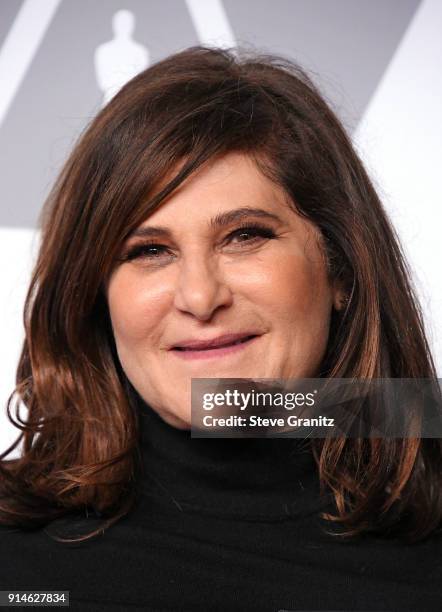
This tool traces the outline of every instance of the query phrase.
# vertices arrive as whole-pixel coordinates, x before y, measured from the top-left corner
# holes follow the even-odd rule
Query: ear
[[[348,304],[349,298],[349,294],[344,288],[342,282],[336,281],[334,284],[332,292],[333,303],[333,307],[338,311],[345,309]]]

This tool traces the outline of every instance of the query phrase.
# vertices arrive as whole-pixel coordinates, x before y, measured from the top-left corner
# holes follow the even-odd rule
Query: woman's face
[[[200,169],[186,180],[138,229],[125,243],[121,255],[128,258],[116,266],[110,278],[107,289],[108,304],[119,358],[126,375],[142,398],[168,423],[179,428],[189,428],[191,412],[191,378],[291,378],[315,376],[326,348],[332,306],[339,306],[339,291],[330,285],[327,278],[325,258],[320,247],[320,234],[312,224],[292,211],[284,191],[263,175],[249,156],[239,153],[230,153]],[[251,340],[230,348],[182,350],[186,344],[211,341],[227,334],[235,334],[238,339],[254,335]]]

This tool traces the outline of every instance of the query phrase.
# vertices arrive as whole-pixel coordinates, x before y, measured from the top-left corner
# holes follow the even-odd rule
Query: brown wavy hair
[[[330,278],[340,280],[350,296],[346,309],[332,314],[330,336],[320,376],[347,378],[437,378],[426,338],[422,316],[399,242],[371,182],[344,129],[306,72],[286,58],[247,51],[238,52],[198,46],[174,54],[137,75],[100,111],[83,132],[50,192],[40,217],[41,245],[24,307],[25,338],[16,374],[16,387],[6,403],[9,420],[15,397],[17,425],[22,431],[15,443],[0,456],[0,523],[23,529],[35,529],[76,511],[94,511],[104,520],[99,528],[77,539],[87,539],[107,528],[129,512],[136,500],[140,472],[139,427],[131,387],[117,359],[104,288],[128,234],[148,217],[174,189],[207,160],[234,150],[252,155],[262,172],[285,189],[298,213],[315,223],[324,238]],[[442,526],[441,439],[408,438],[343,438],[311,440],[322,489],[332,491],[336,509],[323,517],[344,527],[339,536],[348,537],[371,532],[385,536],[394,534],[410,542],[421,540]],[[23,438],[21,457],[5,459]],[[28,409],[27,419],[18,417],[20,402]],[[157,188],[174,168],[175,174],[165,187]]]

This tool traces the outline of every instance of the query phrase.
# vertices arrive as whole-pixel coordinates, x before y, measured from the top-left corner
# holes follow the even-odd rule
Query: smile
[[[254,342],[259,336],[251,336],[234,342],[227,345],[212,348],[202,349],[190,349],[186,348],[178,349],[172,349],[171,352],[178,357],[185,360],[202,359],[208,359],[241,352],[243,350]]]

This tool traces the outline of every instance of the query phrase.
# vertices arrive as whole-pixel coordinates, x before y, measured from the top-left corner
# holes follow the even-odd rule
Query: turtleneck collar
[[[167,423],[145,402],[138,396],[141,452],[143,463],[143,473],[141,487],[141,494],[166,505],[175,506],[180,510],[224,517],[241,517],[246,520],[278,520],[307,515],[322,510],[330,500],[319,496],[319,482],[316,465],[308,440],[281,438],[192,438],[190,430],[181,430]]]

